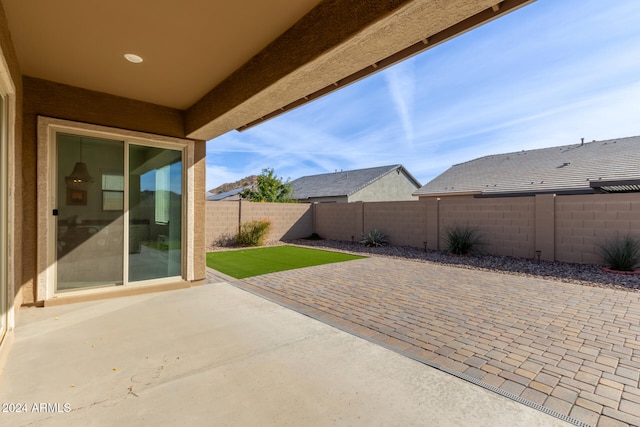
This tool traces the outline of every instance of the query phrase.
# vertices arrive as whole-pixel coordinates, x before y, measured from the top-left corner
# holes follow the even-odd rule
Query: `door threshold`
[[[169,283],[136,287],[120,288],[111,288],[101,291],[97,291],[89,293],[77,294],[59,294],[50,299],[43,302],[44,307],[92,301],[138,295],[189,288],[203,283],[203,281],[191,282],[183,281]]]

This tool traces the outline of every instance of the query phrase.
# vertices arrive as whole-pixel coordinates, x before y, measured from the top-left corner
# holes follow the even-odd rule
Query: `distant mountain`
[[[226,183],[219,186],[213,189],[209,190],[209,193],[214,194],[218,194],[233,190],[239,188],[257,185],[257,175],[252,175],[247,177],[246,177],[232,183]]]

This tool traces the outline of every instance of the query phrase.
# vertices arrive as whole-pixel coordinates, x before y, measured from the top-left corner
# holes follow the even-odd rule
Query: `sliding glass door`
[[[56,231],[57,291],[66,291],[91,287],[123,285],[124,245],[124,142],[66,134],[57,134],[57,194]]]
[[[129,150],[129,262],[128,274],[130,282],[177,276],[181,275],[182,243],[182,151],[131,144]]]
[[[57,149],[57,208],[54,212],[56,219],[56,288],[57,292],[108,286],[126,286],[130,283],[167,278],[180,278],[182,274],[182,200],[183,188],[182,151],[137,143],[58,133],[56,137]]]

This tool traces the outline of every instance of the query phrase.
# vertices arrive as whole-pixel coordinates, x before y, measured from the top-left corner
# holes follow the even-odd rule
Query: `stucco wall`
[[[206,231],[206,215],[205,196],[206,190],[206,141],[195,142],[194,151],[194,223],[194,281],[203,280],[206,276],[206,255],[205,251],[206,243],[205,235]]]
[[[356,192],[349,197],[349,202],[360,201],[369,201],[367,202],[384,201],[417,200],[417,197],[412,196],[412,193],[419,189],[409,179],[404,172],[399,169],[389,173],[367,186],[361,190]]]
[[[97,124],[122,129],[175,137],[184,137],[184,125],[181,111],[177,110],[37,79],[24,76],[23,80],[24,94],[24,103],[21,146],[23,155],[23,162],[21,170],[23,179],[21,217],[23,231],[22,240],[22,268],[20,286],[24,303],[32,303],[36,301],[36,279],[37,275],[36,254],[40,249],[37,239],[37,173],[36,169],[37,157],[37,119],[38,115],[65,119],[82,123]],[[196,141],[194,154],[195,196],[194,212],[195,228],[194,254],[201,259],[194,264],[194,277],[203,279],[205,275],[204,252],[204,222],[205,141]]]
[[[0,52],[8,73],[7,79],[13,87],[8,99],[9,103],[9,115],[8,156],[9,160],[8,171],[8,222],[7,226],[9,242],[8,253],[8,303],[14,307],[19,307],[22,303],[22,295],[19,291],[22,279],[23,235],[23,225],[21,214],[23,208],[21,194],[23,194],[22,163],[23,164],[22,146],[20,142],[22,138],[23,108],[23,85],[17,58],[8,28],[3,7],[0,3]]]

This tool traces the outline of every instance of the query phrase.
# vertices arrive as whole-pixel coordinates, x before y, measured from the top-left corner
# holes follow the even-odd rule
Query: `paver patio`
[[[376,426],[566,427],[570,424],[433,369],[388,350],[212,278],[212,284],[172,291],[40,308],[22,308],[11,349],[0,377],[0,426],[56,427],[95,426],[202,426],[277,427]]]
[[[381,257],[372,258],[270,274],[232,283],[348,331],[430,363],[461,373],[556,412],[593,426],[640,425],[640,292],[589,287],[547,280],[473,270]]]

